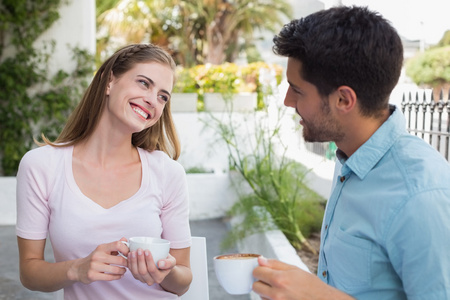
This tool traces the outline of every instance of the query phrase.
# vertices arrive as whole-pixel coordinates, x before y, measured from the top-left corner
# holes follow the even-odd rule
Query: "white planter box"
[[[173,93],[171,97],[171,112],[197,112],[197,101],[198,97],[197,93]]]
[[[190,220],[197,220],[223,217],[225,214],[238,199],[238,196],[235,191],[231,186],[231,181],[228,173],[201,173],[197,174],[187,174],[187,178],[190,200]]]
[[[4,177],[0,176],[0,225],[11,225],[16,223],[16,177]]]
[[[230,102],[228,99],[228,101],[223,98],[222,94],[218,93],[204,93],[204,105],[205,111],[214,112],[222,112],[226,111],[241,112],[250,112],[255,110],[257,106],[257,93],[242,93],[234,94]]]

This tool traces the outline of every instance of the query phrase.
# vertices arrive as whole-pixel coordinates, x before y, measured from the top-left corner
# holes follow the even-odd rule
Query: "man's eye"
[[[302,95],[303,93],[297,89],[291,87],[291,90],[296,94]]]

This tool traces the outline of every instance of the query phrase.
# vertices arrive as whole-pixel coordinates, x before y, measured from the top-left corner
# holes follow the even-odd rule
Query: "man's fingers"
[[[294,266],[282,262],[278,260],[272,259],[268,259],[262,256],[261,255],[258,259],[258,262],[260,266],[264,267],[268,267],[272,269],[279,270],[285,270],[293,268]]]
[[[269,291],[270,293],[270,288],[267,284],[260,281],[256,281],[255,283],[254,281],[252,288],[254,292],[258,294],[261,298],[262,299],[270,299],[268,295]]]

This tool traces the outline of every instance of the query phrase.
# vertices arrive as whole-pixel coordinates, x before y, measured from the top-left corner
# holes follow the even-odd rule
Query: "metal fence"
[[[410,133],[420,137],[431,145],[445,157],[450,163],[450,155],[449,151],[450,145],[450,91],[444,98],[444,92],[442,89],[437,100],[432,90],[420,90],[415,92],[410,92],[404,93],[401,104],[401,108],[407,120],[407,128]]]

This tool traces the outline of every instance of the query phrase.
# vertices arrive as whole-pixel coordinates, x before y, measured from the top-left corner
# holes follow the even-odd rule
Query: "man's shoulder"
[[[450,163],[445,159],[443,155],[427,143],[418,137],[411,135],[404,135],[397,140],[393,147],[391,155],[397,168],[403,175],[406,181],[409,181],[410,185],[416,189],[428,189],[433,187],[448,186],[448,182],[450,182]]]

